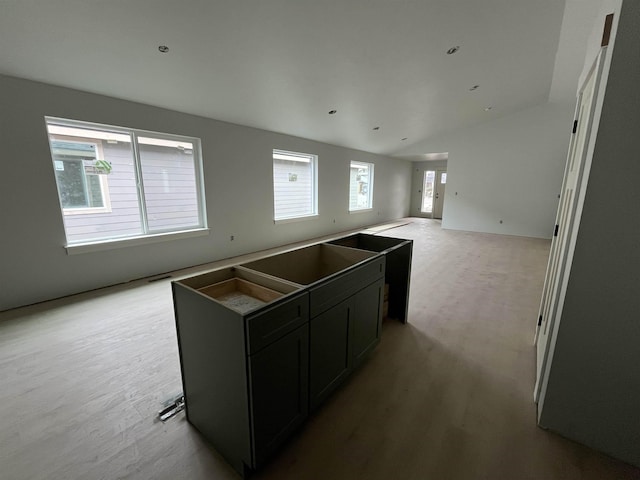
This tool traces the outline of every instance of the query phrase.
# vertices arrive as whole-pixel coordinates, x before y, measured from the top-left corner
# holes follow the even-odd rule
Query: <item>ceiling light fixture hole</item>
[[[328,111],[329,115],[333,115],[337,113],[337,110],[333,109],[334,110],[330,110],[329,113]]]
[[[165,45],[160,45],[159,47],[158,45],[158,50],[162,53],[167,53],[169,51],[169,47]]]
[[[374,129],[372,130],[377,131],[381,129],[379,128],[381,127],[377,126],[372,128]]]
[[[480,85],[475,85],[470,88],[469,87],[469,91],[473,91],[478,89]]]
[[[451,55],[459,51],[460,47],[461,46],[456,46],[448,49],[446,53],[449,55]]]

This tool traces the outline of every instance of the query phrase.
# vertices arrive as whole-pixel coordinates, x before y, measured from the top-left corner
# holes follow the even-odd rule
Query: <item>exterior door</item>
[[[425,170],[423,177],[423,183],[421,193],[421,205],[420,209],[421,213],[427,214],[431,216],[433,215],[433,205],[435,185],[435,176],[436,172],[433,170]]]
[[[556,321],[561,314],[567,278],[566,275],[569,270],[579,220],[580,196],[592,123],[597,91],[606,48],[603,48],[578,94],[575,125],[570,145],[558,210],[539,314],[536,336],[537,350],[537,378],[534,394],[534,401],[538,402],[548,358],[551,335]]]
[[[435,188],[434,203],[433,214],[433,218],[437,219],[441,219],[442,217],[446,183],[447,177],[447,170],[436,170]]]

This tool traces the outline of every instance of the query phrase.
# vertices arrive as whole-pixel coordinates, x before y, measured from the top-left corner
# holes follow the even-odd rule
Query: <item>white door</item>
[[[437,219],[441,219],[442,217],[446,183],[447,178],[447,174],[446,170],[436,170],[435,193],[434,197],[433,218]]]
[[[433,212],[434,187],[435,179],[435,170],[427,170],[424,171],[422,188],[421,193],[421,205],[420,209],[421,213],[427,214],[432,216]]]
[[[563,290],[566,286],[566,277],[571,257],[569,250],[575,240],[578,223],[576,216],[581,189],[595,103],[595,94],[597,90],[604,58],[604,47],[579,92],[576,112],[577,118],[571,140],[556,220],[554,233],[540,307],[536,334],[537,350],[537,378],[534,393],[534,399],[537,403],[547,362],[551,336],[556,320],[560,317],[564,297]]]

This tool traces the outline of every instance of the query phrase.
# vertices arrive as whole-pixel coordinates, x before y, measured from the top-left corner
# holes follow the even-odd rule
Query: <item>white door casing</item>
[[[583,188],[583,179],[595,104],[606,51],[605,46],[600,52],[578,93],[575,125],[570,144],[556,219],[554,232],[540,306],[535,340],[537,348],[537,367],[536,384],[534,390],[534,402],[538,401],[548,361],[550,342],[555,323],[561,314],[572,255],[579,224],[578,212]]]

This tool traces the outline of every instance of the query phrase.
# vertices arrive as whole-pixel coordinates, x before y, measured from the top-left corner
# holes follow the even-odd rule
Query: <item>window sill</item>
[[[297,217],[288,218],[280,219],[274,219],[274,224],[276,225],[304,221],[308,220],[317,219],[318,218],[318,214],[312,214],[314,215],[309,215]]]
[[[210,230],[206,228],[165,233],[111,240],[107,240],[72,244],[65,247],[68,255],[81,254],[108,250],[162,242],[194,237],[209,235]]]
[[[373,210],[372,206],[371,208],[366,208],[351,210],[349,210],[349,214],[354,214],[372,212]]]

